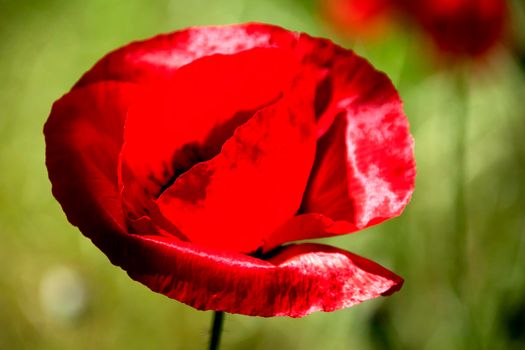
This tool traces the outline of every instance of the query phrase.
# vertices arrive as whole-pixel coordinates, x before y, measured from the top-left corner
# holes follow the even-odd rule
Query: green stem
[[[455,248],[456,252],[455,257],[453,285],[458,295],[462,294],[461,281],[465,276],[467,268],[467,261],[466,257],[467,251],[467,233],[468,229],[467,224],[466,181],[467,155],[468,117],[469,112],[468,107],[468,93],[467,78],[464,71],[458,73],[456,79],[456,85],[458,101],[457,130],[456,152],[457,158],[456,171],[455,218]]]
[[[475,337],[476,331],[469,309],[468,291],[465,286],[468,286],[469,261],[468,256],[468,221],[467,186],[468,139],[469,109],[468,74],[467,66],[457,67],[455,79],[455,91],[457,104],[455,118],[456,119],[455,164],[456,169],[454,182],[455,190],[453,233],[452,242],[454,246],[453,248],[451,272],[451,286],[461,304],[458,314],[462,319],[461,326],[461,332],[464,336],[463,345],[465,346],[473,340],[476,342],[477,338]]]
[[[222,328],[224,316],[224,312],[220,311],[215,311],[212,323],[212,331],[209,346],[209,350],[218,350],[219,348],[220,339],[222,331]]]

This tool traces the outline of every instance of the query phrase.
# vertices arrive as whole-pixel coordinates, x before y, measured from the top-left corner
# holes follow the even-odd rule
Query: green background
[[[329,313],[317,313],[301,319],[249,317],[229,314],[226,318],[222,349],[525,349],[525,70],[523,66],[525,15],[522,1],[512,1],[506,42],[499,44],[482,63],[449,64],[435,56],[428,39],[413,28],[401,27],[374,41],[338,37],[322,20],[313,1],[289,0],[176,0],[0,1],[0,349],[205,349],[212,313],[198,311],[151,291],[130,279],[68,223],[57,202],[52,198],[44,162],[44,141],[41,129],[54,102],[105,53],[129,42],[193,25],[262,21],[332,39],[368,58],[377,68],[386,71],[400,91],[415,139],[418,173],[416,191],[403,216],[353,235],[322,240],[383,264],[407,279],[404,288],[394,296],[369,301],[350,309]]]

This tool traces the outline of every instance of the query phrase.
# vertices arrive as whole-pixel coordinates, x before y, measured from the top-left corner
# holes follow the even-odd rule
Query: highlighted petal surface
[[[297,34],[278,27],[255,23],[243,25],[224,26],[194,27],[168,34],[160,35],[147,40],[134,42],[110,53],[103,58],[76,83],[75,88],[99,81],[110,80],[139,83],[140,84],[158,84],[170,79],[177,69],[202,57],[218,54],[232,55],[247,50],[255,48],[290,47],[293,43]]]

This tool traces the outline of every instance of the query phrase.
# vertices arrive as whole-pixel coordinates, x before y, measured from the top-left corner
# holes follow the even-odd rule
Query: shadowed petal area
[[[273,49],[254,49],[230,56],[216,55],[203,58],[185,66],[178,70],[169,83],[153,89],[136,104],[129,112],[125,127],[124,136],[125,143],[121,154],[121,180],[123,188],[122,195],[126,211],[133,218],[151,214],[147,204],[161,195],[182,174],[198,163],[209,160],[219,153],[224,142],[232,136],[236,128],[248,121],[257,110],[276,101],[291,82],[294,71],[293,61],[287,51]]]
[[[342,250],[328,246],[315,244],[294,245],[283,248],[267,261],[236,253],[212,249],[160,236],[123,235],[115,226],[113,233],[107,232],[103,240],[93,240],[98,247],[103,250],[113,263],[124,268],[132,278],[146,285],[153,290],[202,310],[217,310],[248,315],[301,317],[316,311],[332,311],[350,306],[383,295],[388,295],[400,289],[403,283],[401,278],[372,261]]]
[[[309,213],[295,216],[276,229],[272,234],[266,237],[261,251],[265,253],[285,243],[301,240],[305,240],[340,235],[350,233],[359,230],[352,224],[346,220],[335,221],[325,215],[317,213]]]
[[[274,26],[254,23],[245,25],[194,27],[168,34],[160,35],[147,40],[134,42],[110,53],[103,58],[78,81],[74,88],[100,81],[109,80],[132,82],[143,84],[158,84],[171,79],[177,69],[202,57],[217,54],[232,54],[255,48],[292,47],[297,34]]]
[[[122,223],[122,214],[117,183],[117,169],[119,153],[122,143],[125,117],[130,103],[136,98],[138,91],[137,85],[126,83],[105,82],[91,85],[68,93],[55,103],[44,129],[46,141],[46,163],[53,188],[53,193],[62,206],[71,223],[91,228],[83,233],[97,234],[99,230],[96,222],[110,220]]]
[[[232,138],[224,144],[220,153],[212,160],[198,164],[182,175],[159,197],[158,204],[161,212],[193,242],[203,245],[233,251],[252,252],[260,247],[267,236],[294,215],[299,207],[314,157],[316,137],[311,95],[306,87],[307,82],[296,85],[276,103],[258,111],[247,123],[237,129]]]

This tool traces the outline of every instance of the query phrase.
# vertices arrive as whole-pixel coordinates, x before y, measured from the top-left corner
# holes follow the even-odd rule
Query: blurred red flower
[[[429,35],[441,52],[452,55],[473,57],[482,55],[488,51],[501,39],[504,29],[506,14],[506,0],[360,0],[329,0],[323,2],[326,12],[338,15],[329,17],[337,28],[348,28],[351,32],[355,32],[352,28],[362,28],[367,27],[373,30],[377,27],[377,23],[392,22],[403,17],[416,24]]]
[[[377,37],[388,31],[388,27],[393,16],[394,4],[392,0],[328,0],[320,1],[322,13],[334,26],[337,30],[350,36],[356,35],[371,38]]]
[[[506,5],[505,0],[425,0],[421,1],[409,0],[400,0],[406,3],[408,12],[431,37],[439,49],[443,52],[455,55],[478,56],[483,55],[493,47],[502,37],[506,12]]]
[[[264,316],[284,315],[298,317],[318,310],[331,311],[399,290],[403,280],[374,262],[330,246],[309,243],[282,245],[286,242],[337,235],[359,230],[400,214],[412,195],[415,174],[412,139],[399,97],[388,78],[358,56],[327,41],[262,23],[217,27],[196,27],[130,44],[105,56],[77,82],[73,89],[54,104],[45,128],[47,166],[54,194],[70,220],[105,253],[112,262],[126,270],[131,277],[155,291],[200,309]]]

